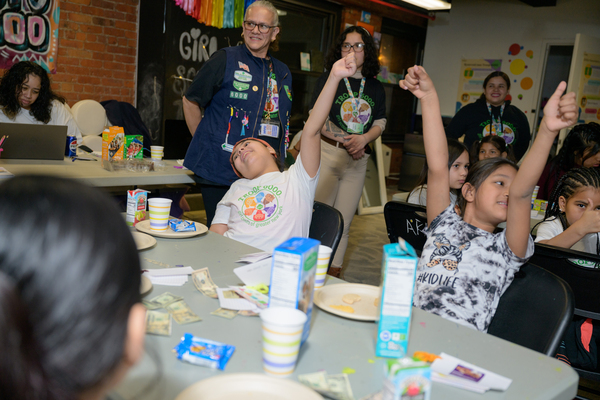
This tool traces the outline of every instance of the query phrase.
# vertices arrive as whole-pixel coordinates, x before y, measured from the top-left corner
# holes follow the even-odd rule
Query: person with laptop
[[[68,129],[68,135],[77,137],[77,142],[81,143],[82,135],[63,97],[53,92],[47,72],[39,65],[30,61],[21,61],[6,71],[0,80],[0,122],[10,123],[33,124],[66,125]]]

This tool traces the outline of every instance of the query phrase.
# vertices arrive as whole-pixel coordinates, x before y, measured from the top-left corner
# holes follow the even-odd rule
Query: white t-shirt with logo
[[[558,218],[554,218],[545,221],[540,224],[537,230],[537,235],[535,241],[539,242],[543,240],[549,240],[564,232],[562,224]],[[570,249],[593,254],[598,254],[598,245],[600,240],[599,233],[589,233],[573,245]],[[599,268],[596,264],[590,261],[590,262],[583,260],[571,259],[569,260],[577,265],[594,268]]]
[[[300,155],[296,161],[286,172],[273,172],[265,174],[252,180],[242,178],[232,184],[229,190],[217,206],[213,224],[226,224],[228,228],[224,235],[225,236],[271,253],[277,246],[292,237],[308,237],[312,214],[314,198],[319,176],[319,172],[312,178],[305,172]]]

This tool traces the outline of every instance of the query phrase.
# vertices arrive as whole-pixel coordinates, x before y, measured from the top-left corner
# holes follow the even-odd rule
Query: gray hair
[[[279,26],[279,20],[277,10],[273,4],[269,1],[263,0],[258,0],[249,5],[247,9],[246,8],[246,13],[245,17],[250,9],[256,7],[261,7],[265,8],[271,12],[273,16],[273,26]]]

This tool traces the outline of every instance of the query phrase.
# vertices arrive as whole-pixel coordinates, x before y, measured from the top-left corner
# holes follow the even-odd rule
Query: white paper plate
[[[380,295],[380,291],[379,287],[362,284],[345,283],[347,284],[339,284],[327,285],[322,288],[315,291],[314,296],[314,304],[323,310],[330,313],[350,319],[368,321],[375,321],[377,315],[378,309],[374,302]],[[348,304],[342,301],[342,297],[347,294],[356,294],[361,296],[361,300],[352,304]],[[349,313],[329,307],[332,305],[345,305],[354,308],[354,313]]]
[[[247,373],[238,373],[234,374],[222,374],[203,380],[192,385],[187,388],[177,396],[175,400],[229,400],[233,399],[256,400],[322,400],[323,397],[311,389],[299,383],[289,379],[276,378],[261,374]]]
[[[151,290],[153,286],[150,280],[150,279],[145,276],[142,275],[141,277],[140,294],[143,295],[145,294]]]
[[[194,222],[197,231],[187,232],[175,232],[169,227],[164,231],[155,231],[150,228],[150,220],[145,220],[136,224],[136,229],[144,233],[149,234],[153,236],[165,238],[187,238],[196,236],[204,233],[208,231],[208,228],[204,225],[197,222]]]
[[[131,232],[133,237],[136,244],[137,250],[139,251],[147,249],[155,245],[157,242],[155,238],[147,234],[139,232]]]

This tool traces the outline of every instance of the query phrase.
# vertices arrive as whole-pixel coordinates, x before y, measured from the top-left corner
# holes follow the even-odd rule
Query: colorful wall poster
[[[45,1],[0,1],[1,24],[0,39],[0,69],[8,69],[19,61],[28,60],[34,61],[51,73],[56,73],[56,64],[58,49],[58,32],[60,9],[58,0],[49,0]]]
[[[577,103],[579,107],[579,122],[584,123],[593,122],[600,123],[600,55],[594,54],[584,53],[583,60],[583,70],[580,79],[577,95]]]
[[[459,85],[456,106],[456,112],[462,107],[468,104],[475,102],[483,92],[483,83],[485,79],[491,72],[501,70],[502,63],[502,59],[479,59],[467,60],[463,59],[461,62],[461,75],[459,81]]]

